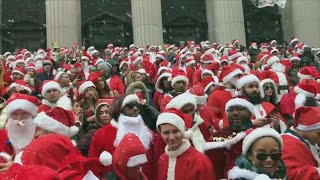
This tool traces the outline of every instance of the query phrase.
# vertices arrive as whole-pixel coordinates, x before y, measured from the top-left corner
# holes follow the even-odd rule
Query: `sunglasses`
[[[264,90],[267,90],[272,89],[272,86],[265,85],[263,86]]]
[[[271,154],[259,152],[259,153],[256,154],[256,159],[260,161],[264,161],[270,156],[271,159],[275,161],[277,161],[281,159],[282,152],[281,154],[281,152],[275,153],[271,153]]]
[[[134,109],[134,107],[140,108],[140,104],[136,102],[131,102],[127,104],[124,106],[130,109]]]

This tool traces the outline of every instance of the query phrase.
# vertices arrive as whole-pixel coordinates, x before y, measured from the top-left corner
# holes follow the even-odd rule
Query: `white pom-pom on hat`
[[[112,164],[112,156],[109,152],[105,151],[104,151],[100,154],[99,159],[102,165],[103,164],[104,166],[108,166]]]

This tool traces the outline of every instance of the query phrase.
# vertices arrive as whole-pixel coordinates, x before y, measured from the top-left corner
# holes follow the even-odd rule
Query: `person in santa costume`
[[[260,94],[261,93],[259,87],[260,80],[254,75],[252,74],[248,74],[250,75],[245,75],[241,76],[239,80],[237,82],[237,87],[240,91],[240,96],[241,94],[243,98],[245,98],[254,105],[254,111],[253,124],[254,124],[260,127],[273,128],[277,130],[279,132],[284,133],[287,127],[285,120],[283,119],[279,113],[273,112],[270,114],[268,114],[268,110],[274,108],[274,105],[268,102],[263,101]]]
[[[242,145],[242,155],[239,156],[236,161],[236,166],[231,169],[228,173],[228,179],[234,180],[235,179],[256,180],[263,179],[267,180],[276,179],[286,179],[286,169],[284,163],[281,159],[281,153],[283,146],[283,142],[281,137],[279,133],[273,129],[267,128],[258,128],[252,131],[247,130],[249,134],[244,138]]]
[[[225,109],[224,109],[226,104],[229,100],[235,96],[234,92],[236,87],[236,83],[239,78],[239,76],[244,73],[238,68],[234,66],[224,66],[219,77],[220,83],[221,81],[222,86],[216,87],[214,91],[212,92],[208,98],[208,102],[206,103],[213,109],[211,109],[214,113],[217,118],[222,119],[224,115]]]
[[[113,167],[119,179],[134,179],[132,180],[139,179],[143,179],[143,180],[147,179],[147,178],[141,170],[141,165],[145,164],[148,160],[147,159],[146,151],[142,143],[138,137],[136,135],[132,133],[127,133],[123,138],[116,149],[115,150],[113,154]]]
[[[8,169],[12,165],[12,161],[15,157],[19,153],[33,140],[34,135],[36,131],[36,126],[33,120],[36,117],[37,113],[38,106],[40,103],[38,99],[32,96],[27,95],[18,93],[14,93],[6,102],[6,107],[8,115],[8,120],[5,129],[1,129],[1,138],[0,161],[4,164],[1,164],[0,168],[4,171]]]
[[[43,136],[32,141],[21,154],[20,158],[15,162],[25,166],[31,166],[38,165],[47,167],[59,173],[59,179],[70,179],[72,180],[81,179],[85,177],[95,177],[95,179],[100,179],[104,177],[105,172],[110,171],[112,167],[112,158],[111,154],[105,151],[101,153],[98,158],[87,158],[83,157],[80,153],[74,146],[68,137],[62,135],[54,134]]]
[[[45,112],[55,107],[58,107],[58,102],[63,92],[59,84],[55,81],[51,80],[52,81],[44,81],[42,84],[41,90],[41,94],[44,99],[42,100],[42,104],[39,106],[38,111],[39,112]]]
[[[160,104],[160,112],[162,112],[164,111],[166,106],[171,100],[174,97],[185,92],[189,84],[189,80],[183,70],[179,69],[180,70],[174,69],[171,79],[171,86],[173,89],[173,90],[166,94],[164,96]]]
[[[288,179],[296,180],[307,179],[320,180],[320,166],[319,149],[318,145],[320,142],[320,117],[319,119],[320,109],[317,107],[310,107],[304,106],[297,109],[295,113],[294,121],[294,125],[286,130],[286,134],[282,135],[283,143],[283,149],[282,158],[287,168],[287,173]]]
[[[226,112],[229,122],[229,126],[222,129],[212,134],[211,142],[207,142],[204,146],[204,150],[210,153],[210,156],[215,157],[215,160],[213,164],[215,174],[218,179],[227,178],[227,173],[234,165],[236,159],[241,153],[242,141],[246,135],[246,130],[254,127],[252,123],[251,118],[254,113],[254,107],[251,103],[244,99],[239,98],[235,98],[228,101],[225,108]]]
[[[216,179],[210,160],[206,156],[195,149],[190,143],[188,139],[183,139],[191,132],[186,133],[187,129],[191,128],[192,120],[192,116],[185,114],[181,111],[177,109],[173,108],[171,109],[167,109],[159,115],[157,122],[157,127],[163,139],[167,146],[165,148],[165,153],[161,155],[158,164],[158,179],[162,180],[169,179],[183,180],[184,179]]]
[[[172,75],[172,70],[170,69],[168,69],[160,75],[157,79],[155,83],[155,90],[156,90],[153,96],[153,100],[155,108],[159,110],[161,102],[167,92],[168,94],[172,89],[170,79]]]
[[[203,70],[208,66],[214,62],[214,58],[212,54],[203,54],[200,58],[200,67],[194,72],[192,80],[193,80],[192,84],[195,84],[201,81],[201,75]]]
[[[299,72],[297,74],[300,79],[300,82],[306,82],[306,83],[314,85],[316,88],[316,97],[315,97],[318,101],[320,98],[320,83],[319,85],[320,79],[320,75],[317,69],[313,66],[306,66],[302,68],[301,68]]]
[[[101,128],[96,132],[92,138],[88,155],[88,157],[98,157],[101,152],[105,150],[112,154],[123,138],[127,133],[133,133],[138,136],[147,152],[148,162],[142,166],[143,171],[148,178],[152,178],[155,174],[154,175],[155,164],[153,158],[154,142],[154,136],[151,130],[145,125],[143,120],[140,114],[139,103],[140,105],[140,100],[138,96],[134,94],[124,94],[114,99],[114,100],[110,108],[113,119],[107,124]]]
[[[6,172],[2,172],[0,175],[0,179],[18,179],[31,180],[36,179],[53,180],[57,180],[59,175],[58,172],[55,171],[45,166],[39,165],[37,165],[23,166],[17,163],[14,163]]]

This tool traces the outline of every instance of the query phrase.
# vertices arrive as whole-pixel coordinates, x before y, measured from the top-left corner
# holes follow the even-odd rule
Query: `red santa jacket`
[[[0,159],[0,163],[4,163],[8,161],[10,159],[10,155],[11,157],[15,155],[14,150],[12,144],[10,142],[7,134],[7,130],[4,128],[2,129],[0,129]]]
[[[287,175],[288,179],[293,180],[312,179],[313,180],[320,180],[319,170],[320,168],[320,160],[317,151],[314,156],[313,154],[308,146],[308,145],[310,146],[311,145],[306,142],[305,142],[293,132],[289,130],[289,132],[283,135],[282,136],[283,142],[282,159],[284,162],[287,169]]]
[[[173,97],[171,94],[167,93],[167,95],[166,93],[161,101],[160,106],[160,112],[163,112],[165,109],[166,105],[170,102]]]
[[[178,180],[185,180],[206,179],[215,180],[216,178],[214,174],[212,166],[209,159],[203,154],[198,151],[190,145],[189,141],[185,141],[183,145],[179,149],[175,151],[169,151],[167,146],[164,154],[160,158],[158,164],[159,164],[158,171],[158,179],[161,180],[173,179]]]
[[[201,80],[202,68],[200,67],[194,72],[193,76],[192,81],[193,79],[192,84],[197,84],[195,83],[201,82]]]

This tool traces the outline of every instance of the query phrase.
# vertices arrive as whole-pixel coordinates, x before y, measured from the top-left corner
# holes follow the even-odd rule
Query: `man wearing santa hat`
[[[46,112],[53,108],[58,106],[58,101],[63,93],[61,88],[59,84],[55,81],[44,81],[42,86],[41,93],[41,95],[45,98],[42,100],[42,104],[39,107],[38,112]]]
[[[245,75],[241,76],[237,83],[237,87],[240,91],[240,95],[241,95],[254,105],[254,111],[253,124],[254,124],[261,127],[266,127],[273,128],[280,132],[284,133],[287,127],[284,120],[279,113],[273,112],[269,112],[269,109],[273,109],[275,107],[271,103],[263,101],[260,95],[260,91],[259,86],[260,81],[255,75],[251,74],[247,75]]]
[[[34,135],[36,131],[36,126],[33,121],[33,120],[37,114],[37,111],[39,103],[38,99],[32,96],[27,95],[18,93],[15,93],[10,97],[6,103],[7,104],[6,108],[8,113],[8,121],[5,129],[1,129],[2,138],[1,143],[5,143],[0,145],[1,149],[0,160],[5,163],[0,165],[1,170],[7,169],[11,166],[12,162],[14,156],[22,151],[33,139]]]
[[[189,84],[189,80],[186,75],[184,71],[180,69],[174,69],[171,80],[171,86],[173,89],[173,90],[166,94],[164,96],[160,103],[160,112],[164,111],[166,106],[171,100],[174,97],[185,92]]]
[[[167,109],[162,113],[159,116],[157,120],[157,128],[167,146],[165,148],[165,153],[161,155],[158,164],[158,179],[216,179],[213,170],[212,165],[209,159],[203,154],[198,151],[190,144],[189,140],[184,138],[189,138],[190,134],[189,129],[187,132],[187,129],[191,128],[192,122],[192,116],[185,114],[181,111],[175,108]]]
[[[152,178],[154,171],[154,162],[153,158],[154,152],[154,137],[152,131],[148,129],[143,120],[140,114],[139,106],[140,102],[139,97],[135,94],[125,94],[115,98],[110,108],[113,119],[110,122],[110,123],[104,126],[96,132],[92,138],[88,155],[88,157],[99,157],[100,153],[105,150],[112,154],[118,146],[124,136],[128,133],[134,133],[139,138],[143,145],[147,153],[147,158],[148,162],[142,166],[142,170],[149,179],[153,179]]]
[[[311,179],[320,179],[320,175],[319,171],[320,167],[319,148],[318,146],[320,142],[320,109],[317,107],[310,107],[304,106],[297,109],[295,113],[294,123],[293,127],[287,129],[286,134],[282,135],[283,145],[282,158],[284,162],[287,169],[287,177],[292,180]]]

